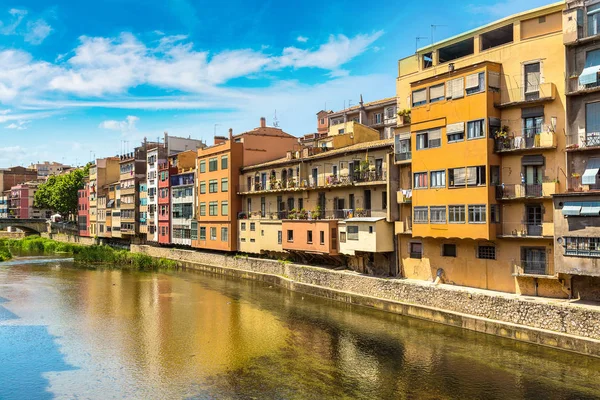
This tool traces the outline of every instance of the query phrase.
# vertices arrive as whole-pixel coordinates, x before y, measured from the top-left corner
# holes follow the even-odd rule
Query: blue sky
[[[199,138],[211,143],[213,134],[225,134],[230,126],[237,133],[257,127],[261,115],[271,124],[276,110],[280,126],[286,131],[297,136],[315,131],[315,113],[323,108],[340,109],[348,102],[356,104],[361,93],[367,101],[395,96],[396,60],[414,53],[416,36],[426,37],[419,46],[431,43],[431,24],[442,25],[436,28],[436,41],[511,14],[549,3],[543,0],[469,0],[462,2],[431,0],[427,2],[302,1],[297,3],[278,1],[251,2],[245,1],[211,2],[183,0],[109,0],[97,2],[73,1],[23,1],[12,4],[9,0],[0,3],[0,168],[47,160],[82,164],[95,157],[113,156],[127,146],[131,149],[145,137],[156,138],[166,131],[173,135]]]

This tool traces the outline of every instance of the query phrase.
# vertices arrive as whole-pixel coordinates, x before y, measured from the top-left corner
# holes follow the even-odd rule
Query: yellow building
[[[561,277],[554,273],[552,262],[553,247],[552,194],[564,189],[565,108],[564,83],[565,60],[562,33],[562,2],[512,16],[421,49],[417,53],[399,61],[397,93],[400,115],[395,144],[395,159],[400,179],[396,211],[399,216],[396,224],[403,275],[409,278],[433,280],[439,273],[448,283],[517,293],[562,296]]]

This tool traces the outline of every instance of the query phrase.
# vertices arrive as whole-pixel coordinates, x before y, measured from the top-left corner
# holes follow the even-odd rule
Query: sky
[[[263,115],[271,126],[275,120],[284,131],[297,136],[316,131],[316,113],[323,108],[337,110],[357,103],[362,93],[365,102],[395,95],[397,60],[413,54],[419,37],[419,48],[432,42],[432,25],[436,25],[433,41],[438,41],[511,14],[547,4],[547,0],[388,1],[370,2],[351,0],[305,1],[298,2],[265,0],[258,2],[231,0],[226,3],[184,0],[26,1],[15,3],[0,1],[0,168],[51,160],[80,166],[94,158],[113,156],[132,149],[146,138],[153,140],[167,132],[171,135],[198,138],[212,144],[214,134],[225,135],[230,127],[236,133],[254,129]]]

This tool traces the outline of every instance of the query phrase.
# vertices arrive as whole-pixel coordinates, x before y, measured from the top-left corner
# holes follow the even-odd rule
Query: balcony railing
[[[238,192],[241,193],[271,191],[281,191],[300,190],[341,186],[348,186],[359,183],[372,182],[382,182],[387,180],[387,171],[359,171],[348,175],[319,175],[315,180],[312,176],[307,179],[298,180],[295,178],[282,183],[281,181],[257,182],[247,185],[240,185]]]
[[[496,107],[506,107],[514,105],[521,105],[527,103],[536,103],[555,100],[556,94],[556,89],[554,83],[549,82],[548,82],[533,86],[526,87],[503,88],[500,93],[500,97],[499,102],[494,103]]]
[[[540,128],[524,128],[520,133],[510,133],[506,138],[495,138],[495,151],[500,152],[532,149],[545,148],[552,148],[556,147],[556,141],[554,133],[550,132],[542,132]]]
[[[567,150],[576,150],[580,148],[591,148],[600,146],[600,132],[589,133],[580,135],[576,134],[568,135],[567,138]]]
[[[305,188],[308,186],[305,179],[303,182],[296,178],[292,178],[282,182],[283,181],[278,180],[273,180],[266,182],[255,182],[248,185],[240,185],[239,190],[240,193],[251,192],[274,191],[296,190]]]
[[[366,210],[357,208],[355,209],[321,210],[319,211],[313,210],[285,210],[272,212],[266,211],[265,212],[257,211],[250,212],[244,211],[238,213],[238,219],[245,220],[245,219],[254,220],[260,219],[275,220],[291,219],[292,220],[308,220],[331,219],[347,219],[355,217],[387,217],[387,210],[374,210],[370,209]]]
[[[505,184],[496,186],[496,199],[502,200],[506,200],[524,198],[534,198],[549,197],[556,193],[557,183],[552,181],[548,182],[531,184]]]
[[[518,276],[536,275],[547,276],[554,276],[554,267],[552,262],[547,257],[546,259],[538,260],[527,259],[523,260],[513,260],[514,270],[514,274]]]
[[[551,237],[553,234],[553,222],[531,223],[512,223],[506,222],[501,224],[501,231],[498,235],[503,237],[526,238],[534,238]]]
[[[596,78],[596,82],[591,83],[587,84],[581,84],[579,80],[579,76],[575,76],[572,78],[568,79],[567,88],[567,94],[570,94],[578,92],[593,91],[597,91],[600,86],[600,80],[598,75]]]
[[[412,159],[412,152],[403,152],[401,153],[395,153],[395,161],[397,162],[408,161]]]

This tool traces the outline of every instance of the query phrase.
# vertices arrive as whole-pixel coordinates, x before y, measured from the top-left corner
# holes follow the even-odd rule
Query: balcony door
[[[372,205],[371,200],[371,190],[364,190],[364,207],[365,211],[370,210],[371,210]]]
[[[524,79],[525,99],[526,101],[539,99],[540,95],[540,84],[541,82],[540,65],[539,61],[534,63],[526,64],[524,66]]]
[[[532,205],[526,205],[525,214],[525,218],[528,236],[542,236],[542,206],[539,204]]]
[[[527,274],[538,275],[546,275],[548,272],[546,266],[546,253],[544,247],[525,247],[521,249],[523,273]]]
[[[313,186],[317,186],[318,178],[318,168],[313,168],[311,174],[311,178],[312,180],[311,185]]]
[[[320,218],[323,218],[325,214],[326,204],[326,195],[324,192],[320,192],[319,194],[318,192],[318,205],[320,209]]]
[[[383,178],[383,159],[376,159],[375,162],[375,169],[376,175],[375,180],[382,180]]]

